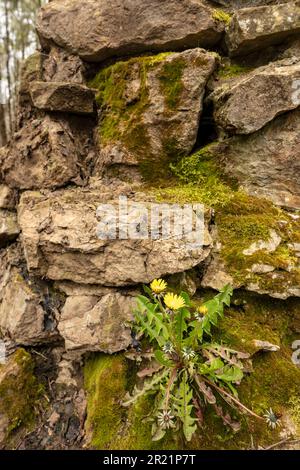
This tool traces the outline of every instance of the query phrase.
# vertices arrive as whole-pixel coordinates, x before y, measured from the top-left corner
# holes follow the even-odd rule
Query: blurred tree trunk
[[[6,78],[7,82],[8,108],[8,134],[11,135],[12,125],[12,95],[11,82],[10,59],[10,38],[9,15],[9,9],[8,0],[4,0],[5,27],[5,38],[4,45],[5,43],[6,66]]]

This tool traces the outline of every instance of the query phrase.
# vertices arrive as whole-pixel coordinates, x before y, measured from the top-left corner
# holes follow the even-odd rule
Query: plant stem
[[[177,370],[175,367],[172,372],[167,386],[166,393],[166,398],[164,408],[167,411],[169,403],[170,397],[170,391],[173,384],[175,380],[177,374]]]
[[[256,414],[256,413],[249,409],[244,405],[237,399],[229,393],[219,387],[214,383],[204,377],[203,376],[203,380],[207,383],[212,387],[216,389],[221,395],[224,395],[229,398],[241,408],[247,412],[249,414],[260,420],[264,420],[264,418]]]

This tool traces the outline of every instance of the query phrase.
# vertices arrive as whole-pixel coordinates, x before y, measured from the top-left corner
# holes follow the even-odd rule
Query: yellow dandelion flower
[[[160,279],[154,279],[150,285],[151,290],[156,294],[159,294],[165,291],[167,287],[167,283],[164,280]]]
[[[183,297],[177,295],[172,293],[167,293],[164,298],[165,305],[170,309],[173,310],[177,310],[185,306],[185,302],[183,298]]]
[[[209,312],[208,311],[207,307],[203,305],[204,306],[201,306],[197,308],[197,312],[203,315],[205,315]]]

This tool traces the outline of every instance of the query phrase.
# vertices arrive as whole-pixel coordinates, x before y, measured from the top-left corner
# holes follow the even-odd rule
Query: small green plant
[[[187,293],[183,292],[179,295],[167,291],[167,284],[163,279],[153,280],[150,287],[144,287],[147,296],[141,295],[137,297],[136,320],[135,329],[138,337],[144,335],[152,342],[155,363],[142,371],[138,376],[146,377],[141,388],[135,387],[131,395],[127,395],[123,405],[128,406],[134,403],[144,394],[154,395],[154,407],[150,417],[146,418],[152,422],[152,437],[154,441],[163,438],[167,430],[182,431],[186,440],[190,441],[199,426],[203,425],[204,410],[207,405],[212,406],[219,417],[235,432],[239,430],[241,423],[231,417],[227,410],[223,410],[222,401],[238,412],[247,413],[259,419],[264,419],[250,410],[239,401],[236,387],[243,379],[245,368],[250,363],[249,354],[231,349],[213,340],[213,329],[224,314],[224,306],[229,306],[233,290],[228,284],[212,299],[197,307],[192,302]]]

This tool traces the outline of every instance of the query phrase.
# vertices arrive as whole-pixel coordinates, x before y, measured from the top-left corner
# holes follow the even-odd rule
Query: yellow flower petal
[[[206,315],[208,312],[208,310],[206,306],[201,306],[197,308],[197,312],[198,312],[203,315]]]
[[[151,290],[156,294],[159,294],[165,291],[167,287],[167,283],[164,280],[160,279],[154,279],[150,285]]]
[[[165,295],[164,300],[165,304],[169,309],[173,310],[177,310],[184,307],[185,306],[185,302],[183,298],[183,297],[177,295],[172,293],[169,293]]]

